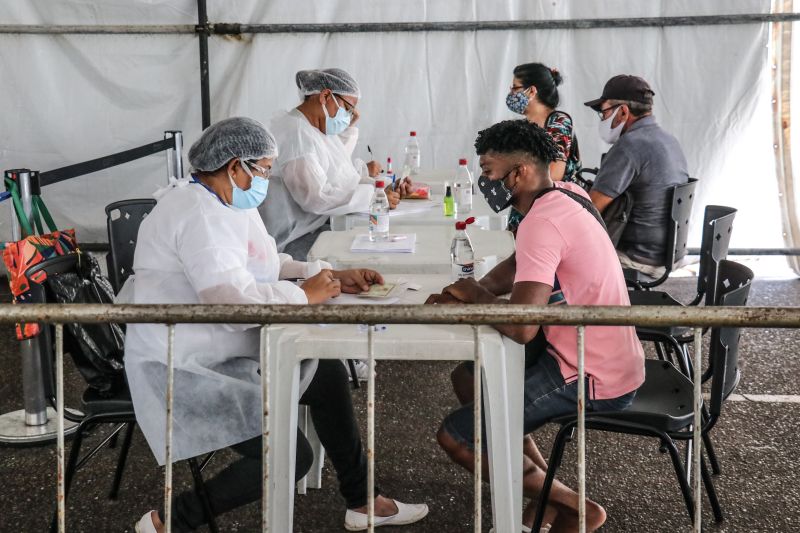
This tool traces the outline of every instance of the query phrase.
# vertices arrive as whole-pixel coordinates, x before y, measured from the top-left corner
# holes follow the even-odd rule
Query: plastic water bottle
[[[456,232],[451,245],[451,276],[453,281],[466,278],[474,278],[474,269],[475,265],[474,256],[474,251],[470,239],[466,232],[467,226],[475,221],[473,216],[464,221],[457,221],[455,225]]]
[[[457,169],[453,186],[454,187],[455,207],[457,216],[471,212],[472,208],[473,198],[472,194],[473,190],[473,177],[467,165],[467,159],[463,158],[459,160],[459,165]]]
[[[405,157],[403,167],[402,177],[415,176],[419,174],[420,168],[420,146],[418,140],[416,131],[411,131],[405,147]]]
[[[383,241],[387,240],[389,232],[389,202],[384,189],[385,183],[381,180],[375,181],[375,190],[370,204],[369,215],[369,235],[370,241]]]

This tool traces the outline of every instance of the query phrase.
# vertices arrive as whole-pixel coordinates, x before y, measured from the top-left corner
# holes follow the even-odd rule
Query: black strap
[[[533,204],[536,200],[550,192],[555,191],[560,191],[577,202],[589,212],[598,222],[606,232],[608,231],[601,215],[592,202],[588,199],[581,195],[567,189],[553,186],[553,187],[544,189],[535,196],[531,205],[531,209],[533,208]]]

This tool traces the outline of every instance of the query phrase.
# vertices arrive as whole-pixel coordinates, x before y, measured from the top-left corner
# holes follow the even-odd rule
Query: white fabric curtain
[[[559,69],[566,79],[561,88],[561,108],[574,117],[585,166],[596,166],[606,148],[596,135],[597,116],[581,103],[599,96],[606,79],[624,72],[645,77],[655,89],[655,118],[679,139],[687,154],[691,174],[700,179],[693,220],[700,220],[704,204],[726,204],[739,208],[732,246],[783,246],[772,144],[770,78],[767,59],[768,23],[731,26],[575,30],[344,34],[285,34],[210,38],[212,120],[244,114],[264,121],[275,112],[298,104],[293,76],[297,69],[336,66],[349,70],[362,84],[361,140],[355,155],[365,157],[368,143],[377,157],[400,156],[409,129],[418,131],[423,149],[423,167],[454,167],[461,156],[474,160],[472,146],[477,130],[513,116],[503,104],[515,64],[538,60]],[[195,35],[106,35],[76,36],[0,35],[0,168],[25,167],[46,170],[108,154],[162,138],[164,130],[182,129],[187,147],[200,135],[199,62]],[[705,15],[769,12],[769,0],[669,0],[642,2],[635,0],[549,2],[433,0],[274,1],[208,0],[211,22],[294,23],[508,20]],[[79,241],[105,241],[104,206],[112,201],[149,195],[166,178],[165,157],[161,155],[44,188],[44,197],[61,227],[77,227]],[[194,0],[32,1],[0,0],[0,24],[196,24],[196,8]],[[10,214],[7,201],[0,208],[0,238],[10,238]],[[699,245],[700,226],[693,224],[691,245]]]

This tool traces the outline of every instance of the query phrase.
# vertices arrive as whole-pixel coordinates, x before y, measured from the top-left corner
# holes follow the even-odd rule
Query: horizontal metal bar
[[[40,185],[45,186],[76,177],[92,173],[119,165],[150,155],[174,148],[174,140],[170,138],[106,156],[41,173],[40,178]]]
[[[800,255],[800,248],[730,248],[726,254],[730,255],[757,256],[765,255],[770,256],[793,256]],[[690,255],[700,255],[700,248],[689,248],[687,252]]]
[[[286,324],[306,323],[353,324],[471,324],[484,325],[507,324],[684,326],[716,327],[729,326],[768,328],[779,327],[800,328],[800,307],[698,307],[664,306],[540,306],[502,304],[454,305],[402,305],[384,306],[362,305],[214,305],[186,304],[130,305],[88,304],[1,304],[0,309],[0,323],[31,322],[62,323],[80,322],[85,323],[219,323]]]
[[[305,23],[277,24],[215,23],[206,26],[186,25],[0,25],[0,34],[181,34],[212,33],[218,35],[236,35],[241,34],[354,33],[421,32],[434,32],[453,31],[460,32],[522,30],[579,30],[592,29],[694,26],[756,24],[795,21],[800,20],[800,13],[757,13],[753,14],[659,17],[538,20],[409,22],[353,23],[323,23],[319,24]]]
[[[150,34],[194,34],[196,30],[195,24],[187,24],[183,25],[0,25],[0,34],[55,34],[59,35],[68,34],[129,34],[133,35]]]
[[[673,17],[578,19],[542,20],[474,21],[444,22],[362,23],[302,24],[212,24],[211,28],[214,34],[283,33],[377,33],[400,32],[434,32],[455,31],[459,32],[523,30],[572,30],[626,28],[725,25],[767,23],[800,20],[800,12],[787,14],[751,14]]]

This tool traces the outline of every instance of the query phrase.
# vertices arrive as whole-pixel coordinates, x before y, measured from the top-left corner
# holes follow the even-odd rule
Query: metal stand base
[[[48,443],[57,439],[57,412],[49,406],[47,412],[48,421],[45,425],[32,426],[25,424],[25,410],[19,410],[0,415],[0,444],[22,446]],[[65,419],[65,435],[71,435],[77,428],[78,424]]]

